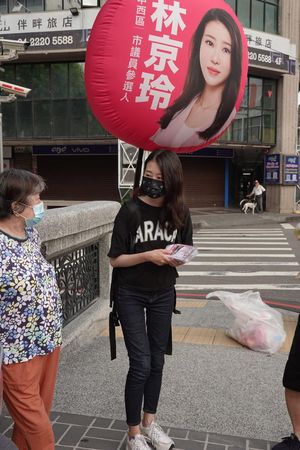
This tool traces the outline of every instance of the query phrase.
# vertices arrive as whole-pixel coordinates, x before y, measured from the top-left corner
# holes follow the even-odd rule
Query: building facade
[[[31,43],[26,53],[22,54],[17,62],[5,64],[5,72],[0,74],[0,79],[33,89],[29,97],[2,106],[3,120],[5,165],[29,169],[38,172],[46,179],[48,187],[46,197],[55,201],[64,200],[72,201],[102,199],[118,200],[118,173],[117,140],[96,122],[87,104],[84,87],[84,59],[90,30],[101,7],[96,0],[88,0],[88,9],[78,0],[0,0],[0,37],[12,39],[26,39]],[[226,0],[235,11],[244,27],[249,47],[249,74],[243,102],[234,122],[218,142],[206,149],[181,157],[185,176],[186,199],[189,205],[195,207],[237,206],[242,197],[248,193],[255,178],[266,184],[267,194],[267,209],[271,211],[289,212],[293,211],[298,181],[297,145],[299,72],[298,61],[300,42],[299,30],[300,16],[300,0]]]

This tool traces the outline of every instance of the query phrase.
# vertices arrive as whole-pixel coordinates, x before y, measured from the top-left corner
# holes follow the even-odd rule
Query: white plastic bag
[[[242,293],[235,293],[223,291],[216,291],[208,294],[206,298],[218,297],[229,309],[235,317],[233,325],[227,332],[228,335],[237,341],[253,350],[271,354],[276,352],[283,344],[287,335],[284,330],[282,317],[281,313],[267,305],[262,301],[259,292],[249,291]]]

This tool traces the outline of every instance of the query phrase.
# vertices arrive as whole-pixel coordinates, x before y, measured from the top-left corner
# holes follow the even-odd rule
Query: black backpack
[[[115,327],[120,326],[117,309],[116,297],[118,288],[118,268],[113,268],[112,272],[112,276],[110,290],[110,306],[112,309],[109,315],[109,330],[110,348],[111,360],[116,359],[116,334]],[[136,202],[132,201],[128,201],[124,206],[129,210],[129,216],[130,240],[128,252],[130,254],[134,253],[134,249],[136,233],[141,223],[141,216],[139,208]],[[172,353],[172,328],[170,328],[170,332],[166,354],[171,355]],[[174,286],[174,302],[173,313],[178,314],[182,314],[176,307],[176,290]],[[179,229],[176,239],[176,243],[180,243],[182,242],[180,230]]]

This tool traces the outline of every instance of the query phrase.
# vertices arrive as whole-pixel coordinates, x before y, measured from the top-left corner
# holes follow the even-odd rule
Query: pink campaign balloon
[[[247,78],[248,60],[247,42],[242,27],[234,13],[224,0],[108,0],[99,13],[92,29],[86,54],[85,77],[87,97],[94,115],[111,134],[133,145],[148,150],[164,148],[180,153],[195,151],[214,142],[223,134],[234,118],[241,102]]]

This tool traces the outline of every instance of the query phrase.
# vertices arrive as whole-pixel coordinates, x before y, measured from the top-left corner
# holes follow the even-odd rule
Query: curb
[[[225,224],[225,226],[234,228],[243,226],[247,227],[248,226],[257,225],[274,224],[283,223],[300,222],[300,216],[296,215],[295,216],[273,217],[266,217],[265,215],[263,219],[257,218],[248,217],[246,222],[244,215],[240,217],[232,217],[232,220],[230,220],[230,215],[208,215],[204,218],[200,220],[196,220],[198,216],[191,216],[194,231],[195,230],[211,228],[223,228]]]

